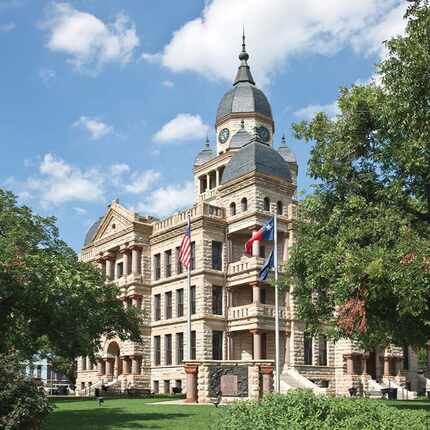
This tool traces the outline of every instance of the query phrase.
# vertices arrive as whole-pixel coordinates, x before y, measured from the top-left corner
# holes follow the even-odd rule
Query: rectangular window
[[[216,315],[222,315],[223,313],[223,288],[218,286],[213,286],[212,289],[212,313]]]
[[[165,272],[165,277],[167,278],[171,276],[172,274],[172,265],[171,267],[172,259],[172,252],[171,250],[167,250],[164,254]]]
[[[154,365],[159,366],[161,363],[161,337],[159,336],[155,336],[154,339]]]
[[[327,339],[325,335],[320,335],[319,338],[319,343],[318,358],[318,362],[320,366],[326,366],[327,364]]]
[[[182,380],[178,379],[180,380],[176,380],[175,383],[177,391],[182,392]]]
[[[196,251],[195,242],[191,242],[191,247],[190,260],[190,264],[191,270],[195,270],[196,265],[195,264],[195,255]]]
[[[167,334],[164,339],[165,343],[164,347],[165,351],[165,365],[171,365],[172,363],[172,336],[171,334]]]
[[[153,388],[154,394],[159,394],[159,381],[157,380],[155,381],[153,381]]]
[[[182,263],[180,260],[180,247],[176,247],[175,257],[176,265],[176,274],[180,274],[183,272],[183,268]]]
[[[172,317],[172,293],[171,291],[165,293],[165,319],[171,319]]]
[[[312,338],[308,333],[304,333],[304,364],[307,365],[312,365],[312,357],[313,353],[312,342]]]
[[[266,304],[267,302],[267,292],[266,288],[262,287],[264,288],[260,288],[260,301],[262,304]]]
[[[260,245],[259,250],[259,257],[264,258],[266,257],[265,247],[264,245]]]
[[[178,365],[182,363],[184,358],[184,340],[183,333],[177,333],[176,336],[176,364],[178,364]]]
[[[214,241],[212,241],[212,269],[217,270],[222,270],[222,242]]]
[[[154,296],[154,319],[155,321],[159,321],[161,318],[161,294],[158,294]]]
[[[212,359],[215,360],[222,360],[223,342],[223,332],[221,331],[212,331]]]
[[[164,394],[170,394],[170,380],[164,380]]]
[[[121,278],[123,275],[123,263],[121,262],[117,264],[117,278]]]
[[[405,370],[409,370],[409,350],[408,346],[404,346],[403,349],[403,369]]]
[[[182,317],[184,314],[184,289],[182,288],[177,290],[176,291],[176,312],[177,312],[176,316],[178,317]]]
[[[154,254],[154,278],[155,280],[159,280],[161,276],[161,256],[160,254],[156,254],[155,256]]]
[[[191,360],[195,360],[196,358],[196,331],[192,331],[191,334]]]
[[[195,314],[196,312],[196,288],[195,286],[191,286],[190,288],[191,304],[191,314]]]

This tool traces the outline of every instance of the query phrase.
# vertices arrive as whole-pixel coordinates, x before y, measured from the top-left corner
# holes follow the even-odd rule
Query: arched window
[[[264,210],[266,211],[270,211],[270,199],[267,197],[265,197],[264,200]]]
[[[236,205],[233,201],[230,205],[230,216],[232,216],[236,215]]]
[[[282,201],[278,201],[277,204],[277,213],[278,215],[282,215],[283,213],[283,205]]]
[[[247,211],[247,200],[246,198],[242,198],[241,203],[241,210],[242,212]]]

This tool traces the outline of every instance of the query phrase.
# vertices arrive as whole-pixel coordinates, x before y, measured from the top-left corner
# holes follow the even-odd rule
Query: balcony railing
[[[275,306],[271,304],[260,304],[252,303],[246,305],[238,306],[229,308],[228,313],[228,319],[231,321],[248,318],[260,317],[264,317],[275,318]],[[288,314],[287,310],[285,306],[279,306],[279,313],[280,319],[284,319],[288,318]]]

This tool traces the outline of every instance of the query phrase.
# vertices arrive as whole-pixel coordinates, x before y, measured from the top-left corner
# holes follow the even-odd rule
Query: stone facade
[[[217,151],[212,153],[208,145],[199,155],[193,169],[195,187],[194,206],[161,220],[125,209],[118,201],[112,201],[103,217],[90,229],[81,253],[82,260],[95,263],[106,276],[107,280],[118,284],[124,306],[136,306],[143,310],[142,332],[143,343],[122,342],[118,339],[104,339],[95,364],[84,357],[78,361],[77,387],[80,394],[89,393],[101,384],[120,389],[139,387],[162,393],[171,392],[173,387],[184,390],[188,381],[189,389],[197,394],[200,401],[209,401],[211,360],[217,361],[219,366],[247,365],[249,383],[247,397],[258,398],[262,386],[268,389],[273,368],[275,327],[274,315],[275,292],[269,281],[260,282],[257,274],[273,247],[272,242],[254,241],[252,256],[243,255],[244,244],[273,214],[277,214],[278,228],[278,261],[281,272],[294,240],[293,223],[297,214],[296,191],[297,164],[283,158],[273,147],[274,125],[269,109],[265,106],[262,112],[233,110],[216,121]],[[300,387],[343,395],[356,385],[368,389],[369,381],[409,383],[413,390],[417,386],[415,354],[409,349],[408,364],[400,348],[368,352],[362,351],[349,341],[341,340],[335,344],[322,336],[313,339],[306,336],[304,323],[297,318],[290,291],[280,294],[281,390]],[[191,220],[191,239],[193,246],[191,278],[192,292],[192,340],[186,337],[187,305],[187,272],[178,261],[178,251],[189,216]],[[235,178],[231,171],[235,158],[247,145],[254,145],[256,155],[262,144],[269,158],[245,160],[243,174]],[[253,138],[242,147],[229,147],[234,135],[243,127]],[[242,54],[241,85],[253,85],[252,79],[246,80],[247,55]],[[221,144],[221,130],[229,128],[229,137]],[[264,126],[270,134],[259,138],[257,130]],[[231,180],[223,182],[223,175],[228,168]],[[187,357],[188,344],[191,340],[192,357]],[[276,160],[272,172],[267,160]]]

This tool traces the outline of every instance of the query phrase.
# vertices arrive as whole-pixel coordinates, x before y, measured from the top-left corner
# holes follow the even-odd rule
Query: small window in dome
[[[236,205],[233,201],[230,205],[230,216],[232,216],[236,215]]]
[[[283,205],[282,201],[278,201],[277,204],[277,213],[278,215],[282,215],[283,213]]]
[[[243,212],[247,211],[247,199],[245,198],[244,197],[241,201],[241,211]]]
[[[266,211],[270,211],[270,199],[267,197],[265,197],[264,200],[264,210]]]

